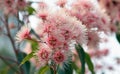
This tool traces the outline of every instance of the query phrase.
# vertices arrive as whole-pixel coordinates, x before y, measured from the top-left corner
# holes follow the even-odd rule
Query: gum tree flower
[[[61,51],[56,51],[53,56],[53,60],[58,64],[63,63],[65,60],[65,53],[64,53]]]
[[[74,17],[72,17],[63,10],[61,8],[61,10],[50,12],[52,13],[47,13],[47,18],[46,16],[44,20],[41,16],[37,18],[40,20],[38,21],[40,21],[37,27],[37,29],[35,29],[35,31],[38,35],[42,41],[42,42],[46,43],[45,44],[49,49],[46,49],[46,51],[50,49],[51,51],[52,52],[48,53],[52,55],[46,55],[46,54],[42,56],[50,56],[48,57],[52,59],[48,59],[49,63],[51,61],[57,62],[55,63],[60,64],[67,61],[66,59],[69,59],[66,57],[72,56],[68,54],[71,54],[70,50],[69,47],[70,49],[70,44],[74,43],[72,42],[83,44],[87,44],[87,30],[84,24],[83,26],[82,23]],[[43,53],[42,48],[41,48],[39,52],[39,53],[41,57],[41,53]],[[39,12],[38,10],[37,16],[43,12],[39,13]],[[40,46],[40,47],[44,47],[44,46]],[[66,53],[67,51],[67,55]]]
[[[60,47],[63,42],[60,40],[58,40],[60,39],[55,37],[55,36],[49,36],[47,40],[47,44],[54,49],[55,48],[59,47],[59,45]]]
[[[48,61],[49,59],[50,52],[45,48],[41,49],[40,49],[37,54],[39,59],[39,60],[44,61]]]
[[[16,34],[16,41],[19,42],[20,42],[28,38],[30,38],[30,30],[27,26],[23,26],[20,31]]]
[[[94,48],[98,48],[100,40],[100,37],[99,37],[97,32],[91,31],[92,32],[88,32],[88,47],[93,49]]]
[[[74,16],[80,20],[83,24],[85,24],[88,29],[95,28],[99,29],[97,30],[100,31],[104,31],[108,30],[108,28],[110,24],[110,20],[108,16],[109,15],[106,15],[104,11],[100,8],[100,6],[93,2],[89,0],[78,0],[74,2],[73,3],[71,7],[71,10],[68,12],[73,16]]]
[[[17,8],[22,9],[26,6],[26,1],[24,0],[18,0],[17,3]]]
[[[111,19],[111,23],[114,24],[118,21],[120,21],[120,1],[118,0],[99,0],[99,2],[102,8],[106,10],[107,14],[109,15]]]
[[[64,7],[67,2],[67,0],[58,0],[56,4],[61,7]]]
[[[14,0],[4,0],[4,3],[7,8],[8,6],[8,8],[13,6]]]

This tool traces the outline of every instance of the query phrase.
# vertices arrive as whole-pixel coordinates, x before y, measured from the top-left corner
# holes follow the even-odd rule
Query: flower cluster
[[[116,27],[116,24],[118,25],[119,21],[120,23],[120,1],[118,0],[109,0],[107,1],[103,0],[99,0],[100,5],[104,8],[102,9],[105,9],[108,15],[110,16],[111,20],[111,24],[109,28],[110,28],[111,32],[115,32],[119,31],[119,28],[116,28],[119,27],[119,26]]]
[[[45,42],[45,43],[49,48],[53,54],[51,54],[50,60],[53,59],[54,61],[55,62],[59,64],[60,63],[64,62],[64,61],[68,59],[66,58],[70,55],[68,53],[70,52],[69,47],[72,42],[83,44],[86,44],[87,43],[87,39],[86,32],[87,31],[85,26],[83,25],[82,24],[82,23],[75,18],[68,15],[65,11],[61,10],[58,10],[60,11],[49,13],[47,14],[45,19],[43,19],[43,17],[38,16],[40,20],[42,20],[39,24],[37,28],[43,27],[41,28],[43,29],[39,29],[35,30],[36,32],[40,37],[43,42]],[[42,49],[39,51],[43,51]],[[64,54],[66,53],[69,55]],[[45,59],[47,59],[46,57]],[[39,13],[38,14],[39,16]],[[44,55],[44,52],[43,53]]]
[[[72,4],[71,9],[70,11],[69,11],[72,16],[74,16],[81,21],[82,21],[83,25],[84,23],[88,29],[97,28],[99,32],[100,31],[105,31],[108,27],[110,23],[109,24],[110,19],[109,18],[105,13],[100,7],[101,6],[99,6],[94,2],[93,2],[90,0],[78,0]]]
[[[32,38],[30,36],[30,30],[27,26],[23,26],[21,29],[21,31],[19,31],[16,35],[16,41],[19,42],[20,42],[28,38],[28,39]]]
[[[113,24],[117,22],[118,21],[120,21],[120,1],[118,0],[99,0],[99,2],[101,5],[107,12],[110,16],[111,17],[111,21]]]
[[[98,47],[99,42],[100,40],[100,36],[99,38],[98,32],[102,32],[107,33],[111,30],[109,29],[110,25],[110,20],[109,16],[105,13],[105,11],[101,9],[101,8],[97,3],[96,1],[86,0],[78,0],[76,1],[71,4],[71,8],[67,10],[70,15],[74,17],[75,17],[80,21],[87,27],[88,31],[88,47],[93,48],[93,49]]]
[[[62,8],[52,11],[52,10],[50,11],[46,4],[42,2],[39,5],[40,7],[36,14],[37,18],[39,19],[39,23],[37,27],[34,30],[37,35],[38,35],[39,39],[36,38],[35,40],[39,43],[39,49],[40,49],[37,53],[36,51],[36,56],[37,56],[39,61],[43,61],[42,64],[44,65],[53,62],[57,64],[60,64],[66,61],[71,54],[72,54],[71,49],[71,44],[79,44],[88,46],[88,48],[96,48],[98,45],[100,40],[99,33],[99,32],[103,32],[107,33],[109,30],[108,26],[110,25],[109,23],[110,19],[109,18],[105,12],[101,11],[100,7],[95,5],[95,3],[90,0],[78,0],[72,3],[70,7],[70,8],[65,7],[65,6],[67,2],[66,0],[59,0],[56,5],[58,5]],[[25,29],[21,29],[21,30],[17,35],[17,39],[20,43],[23,40],[28,39],[32,39],[32,38],[30,34],[30,30]],[[40,42],[39,40],[40,38]]]
[[[26,5],[26,1],[24,0],[0,0],[0,9],[2,9],[3,10],[5,15],[10,14],[8,13],[15,14],[17,13],[17,10],[22,10]]]

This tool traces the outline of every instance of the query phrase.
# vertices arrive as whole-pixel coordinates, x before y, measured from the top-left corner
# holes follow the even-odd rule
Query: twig
[[[6,57],[0,55],[0,58],[4,58],[6,60],[13,62],[17,64],[20,64],[18,62],[13,59]]]
[[[7,18],[6,16],[5,21],[4,23],[7,31],[7,35],[9,38],[11,42],[13,49],[14,52],[16,56],[16,59],[18,55],[17,55],[19,51],[19,50],[16,49],[14,40],[13,39],[10,32],[8,21],[8,16]],[[24,73],[21,67],[20,66],[21,74],[25,74]],[[19,63],[18,64],[19,66]]]
[[[6,61],[6,58],[5,58],[1,56],[0,55],[0,59],[2,59],[6,65],[7,64],[14,72],[15,70],[18,74],[20,72],[13,67],[15,66],[13,66]],[[7,59],[8,59],[8,58],[7,57]],[[9,58],[9,60],[10,60],[10,59]]]
[[[16,49],[14,41],[11,35],[10,30],[8,24],[8,18],[5,19],[5,24],[7,32],[7,34],[10,40],[14,51],[16,56],[17,56],[17,52],[18,53]]]

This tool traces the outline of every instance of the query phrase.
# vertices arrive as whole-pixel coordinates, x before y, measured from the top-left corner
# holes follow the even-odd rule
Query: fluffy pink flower
[[[96,28],[101,31],[106,31],[108,28],[110,22],[109,18],[98,5],[94,3],[90,0],[77,0],[77,1],[73,3],[72,7],[69,13],[73,16],[74,16],[80,20],[83,24],[85,24],[88,29],[95,28]]]
[[[86,31],[87,31],[85,26],[83,25],[82,24],[82,23],[75,18],[70,16],[63,10],[59,10],[59,12],[58,10],[56,14],[56,11],[55,11],[51,13],[47,14],[46,20],[42,21],[38,26],[37,28],[40,27],[38,28],[43,28],[36,31],[38,35],[39,35],[43,42],[47,43],[48,46],[53,50],[53,49],[56,50],[68,50],[69,48],[69,46],[74,40],[76,43],[85,44],[87,43],[87,36]]]
[[[26,5],[26,1],[24,0],[18,0],[17,2],[17,6],[19,9],[23,9]]]
[[[73,19],[75,20],[71,20],[71,22],[75,22],[73,24],[73,31],[72,32],[73,36],[73,40],[77,41],[75,42],[82,44],[80,45],[84,44],[87,44],[88,41],[86,40],[88,39],[87,34],[87,29],[85,25],[83,25],[80,21]],[[71,27],[71,29],[72,29],[72,28]]]
[[[99,0],[100,5],[104,8],[102,9],[105,9],[107,13],[110,17],[112,22],[110,23],[114,24],[118,21],[120,21],[120,15],[119,17],[120,12],[119,8],[120,10],[120,1],[118,0]]]
[[[48,7],[46,3],[44,2],[39,2],[39,8],[42,9],[46,9]]]
[[[6,15],[11,14],[15,14],[15,16],[18,11],[17,7],[17,3],[16,2],[18,1],[14,0],[0,0],[0,9],[2,9],[4,14]],[[20,1],[22,0],[17,0]],[[22,8],[22,5],[21,6]],[[10,12],[10,13],[9,14],[9,12]]]
[[[65,53],[64,53],[61,51],[56,51],[53,56],[53,60],[58,64],[63,63],[65,60]]]
[[[39,7],[37,13],[38,18],[42,19],[43,21],[46,20],[46,19],[48,15],[51,10],[49,10],[47,4],[44,2],[39,2]]]
[[[45,66],[51,59],[51,54],[52,54],[51,50],[46,44],[42,43],[39,44],[39,49],[36,53],[36,59],[37,57],[36,62],[38,65],[36,66],[40,67]]]
[[[116,25],[112,25],[112,23],[109,27],[111,32],[117,32],[117,30],[118,30]]]
[[[61,7],[64,7],[67,1],[68,0],[58,0],[56,4]]]
[[[48,40],[46,41],[49,46],[53,48],[52,49],[60,47],[63,42],[59,40],[60,39],[55,36],[50,36],[46,39]]]
[[[102,50],[101,51],[101,55],[105,56],[109,54],[109,50],[108,49],[104,49]]]
[[[14,0],[4,0],[4,5],[7,7],[12,7],[14,2]]]
[[[107,56],[109,54],[109,50],[108,49],[104,49],[100,50],[99,49],[95,50],[89,50],[87,51],[91,57],[102,58],[100,57]]]
[[[103,65],[97,64],[96,65],[95,67],[97,70],[103,68]]]
[[[45,48],[39,50],[37,56],[38,54],[38,58],[42,61],[48,61],[50,56],[50,52]]]
[[[27,26],[23,26],[20,31],[16,34],[16,41],[19,42],[23,41],[25,39],[30,38],[30,30]]]
[[[98,48],[99,42],[100,42],[100,38],[97,32],[91,31],[92,32],[88,32],[88,46],[90,49],[94,48]]]
[[[75,3],[74,1],[72,5],[75,9],[82,10],[89,10],[94,8],[94,7],[91,1],[89,0],[77,0]]]
[[[39,11],[38,12],[37,16],[43,20],[47,20],[46,19],[48,15],[48,11],[44,9],[43,9]]]
[[[75,18],[71,17],[70,16],[65,13],[67,12],[62,11],[58,11],[57,14],[55,13],[47,17],[47,22],[52,23],[53,27],[51,27],[51,30],[54,30],[50,32],[54,32],[52,33],[58,32],[57,35],[59,33],[64,36],[64,38],[66,41],[77,40],[79,44],[80,42],[82,44],[86,43],[86,38],[87,40],[86,35],[86,28],[83,24],[82,26],[82,23]],[[48,25],[50,25],[49,23]],[[57,29],[54,29],[55,28]]]

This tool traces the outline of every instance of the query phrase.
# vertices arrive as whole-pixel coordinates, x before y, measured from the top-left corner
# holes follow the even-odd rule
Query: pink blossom
[[[45,66],[51,59],[51,54],[52,54],[51,50],[46,44],[40,43],[39,45],[39,49],[36,53],[36,57],[37,57],[36,62],[38,65],[37,64],[38,67]]]
[[[81,44],[86,44],[87,42],[87,33],[86,33],[87,31],[85,26],[83,25],[82,24],[82,23],[75,18],[70,16],[63,10],[59,10],[59,11],[56,12],[58,13],[54,12],[47,14],[46,20],[45,20],[37,26],[41,28],[42,26],[42,29],[40,29],[39,33],[38,33],[40,37],[43,41],[44,42],[46,42],[49,47],[53,50],[53,49],[56,50],[68,50],[69,46],[71,43],[71,41],[74,41]]]
[[[16,1],[14,0],[0,0],[0,9],[2,9],[5,15],[12,14],[16,14],[17,12],[16,5]],[[10,12],[10,13],[9,14],[9,12]]]
[[[0,5],[1,9],[3,9],[4,14],[7,15],[13,13],[14,13],[15,9],[13,9],[15,1],[13,0],[1,0],[0,4],[1,3],[1,5]],[[10,12],[12,13],[9,13]]]
[[[94,48],[98,48],[98,45],[100,41],[100,38],[97,32],[93,31],[89,32],[88,33],[88,46],[90,49]]]
[[[27,26],[23,26],[20,31],[16,34],[16,41],[19,42],[23,41],[25,39],[30,38],[30,30]]]
[[[6,7],[12,7],[14,2],[14,0],[4,0],[4,3]]]
[[[68,0],[58,0],[56,4],[61,7],[64,7],[67,1]]]
[[[39,50],[37,56],[38,54],[38,58],[42,61],[48,61],[50,56],[50,52],[45,48],[43,48]]]
[[[95,67],[96,69],[100,69],[104,67],[103,66],[99,64],[98,63]]]
[[[49,36],[47,40],[47,44],[54,49],[54,48],[59,47],[62,43],[59,39],[54,36]]]
[[[115,1],[111,0],[99,0],[99,2],[103,9],[105,9],[107,13],[110,17],[111,19],[111,23],[114,24],[118,21],[120,21],[120,16],[119,18],[120,10],[119,12],[120,7],[120,3],[119,0],[113,0]]]
[[[104,49],[100,50],[98,49],[94,50],[92,49],[87,51],[91,57],[95,57],[100,58],[104,56],[107,56],[109,54],[109,50],[108,49]]]
[[[64,50],[68,50],[69,48],[69,44],[66,42],[64,42],[63,47]]]
[[[46,19],[48,15],[48,11],[43,9],[43,10],[38,11],[38,12],[37,16],[43,20],[47,20]]]
[[[17,2],[17,6],[19,9],[23,9],[26,5],[26,1],[24,0],[18,0]]]
[[[82,23],[75,18],[69,16],[69,15],[66,14],[66,12],[62,11],[57,12],[57,14],[55,13],[49,16],[48,15],[47,22],[54,23],[52,25],[55,25],[53,27],[51,27],[52,29],[51,30],[54,30],[53,33],[54,33],[54,31],[56,32],[58,32],[65,37],[64,38],[66,41],[77,40],[79,44],[80,43],[83,44],[86,43],[86,40],[87,38],[86,38],[86,32],[87,30],[86,30],[86,27],[84,25],[82,25]],[[55,30],[54,28],[56,28],[56,31]],[[49,26],[50,24],[48,24]],[[68,18],[70,18],[68,19]],[[78,39],[78,40],[77,40]]]
[[[78,0],[75,2],[73,2],[72,6],[76,9],[81,10],[85,9],[83,10],[89,10],[94,8],[94,7],[91,1],[89,0]]]
[[[44,2],[39,2],[39,8],[42,9],[46,9],[48,7],[46,3]]]
[[[61,51],[56,51],[53,56],[53,60],[58,64],[63,63],[65,60],[65,53],[64,53]]]
[[[109,54],[109,50],[108,49],[104,49],[102,50],[101,51],[101,55],[106,56]]]
[[[70,7],[72,7],[69,13],[72,15],[70,16],[75,16],[77,18],[85,25],[87,25],[85,26],[89,29],[93,28],[97,28],[99,32],[100,31],[106,31],[107,30],[108,32],[109,28],[108,27],[110,23],[110,19],[109,19],[108,15],[106,15],[104,11],[99,7],[101,6],[96,5],[96,4],[89,0],[78,0],[74,2],[73,2],[72,6]]]

